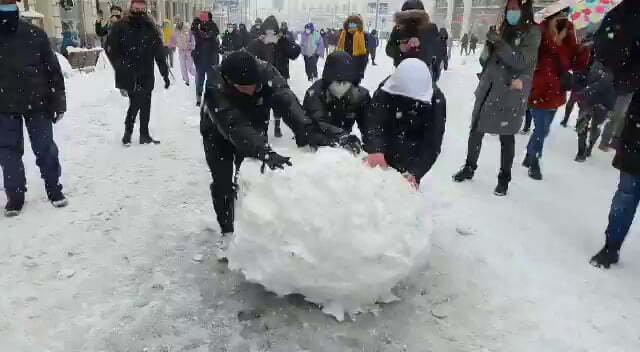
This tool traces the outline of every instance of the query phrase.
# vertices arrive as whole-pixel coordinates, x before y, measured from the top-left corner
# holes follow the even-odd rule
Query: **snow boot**
[[[509,182],[511,181],[511,177],[510,173],[504,172],[501,171],[498,177],[498,183],[493,193],[497,196],[506,196],[508,191]]]
[[[55,208],[62,208],[67,206],[68,205],[68,201],[62,192],[62,185],[57,185],[51,189],[47,189],[47,195],[49,200]]]
[[[585,162],[587,157],[587,153],[585,145],[580,141],[579,140],[579,145],[578,152],[575,158],[575,161],[578,162]]]
[[[127,130],[126,130],[122,138],[122,144],[125,146],[130,146],[131,144],[131,138],[132,132]]]
[[[274,134],[276,138],[281,138],[283,135],[281,131],[281,121],[282,120],[278,119],[274,121],[276,122],[275,123]]]
[[[590,263],[592,266],[600,268],[609,269],[612,264],[617,264],[619,261],[619,251],[613,248],[609,248],[609,244],[605,244],[605,246],[595,255],[591,258]]]
[[[595,145],[590,143],[586,150],[586,157],[588,158],[592,156],[592,155],[593,150],[594,146]]]
[[[529,177],[535,180],[542,180],[543,178],[540,167],[539,160],[538,158],[529,158],[530,162],[529,171],[528,170]]]
[[[215,244],[216,250],[215,254],[218,259],[218,261],[223,262],[228,262],[226,255],[230,244],[233,238],[233,232],[227,232],[222,234],[221,236]]]
[[[201,99],[199,96],[196,101],[196,107],[200,107],[201,105]]]
[[[24,205],[25,197],[23,192],[5,192],[8,200],[5,207],[4,212],[5,217],[14,217],[19,216]]]
[[[160,141],[156,140],[155,140],[149,135],[141,135],[140,138],[139,143],[142,144],[160,144]]]
[[[522,164],[523,167],[528,168],[531,166],[531,158],[529,154],[527,153],[524,158]]]
[[[474,176],[475,172],[475,168],[471,166],[467,165],[465,165],[461,170],[456,173],[453,177],[454,182],[463,182],[469,180],[471,180]]]

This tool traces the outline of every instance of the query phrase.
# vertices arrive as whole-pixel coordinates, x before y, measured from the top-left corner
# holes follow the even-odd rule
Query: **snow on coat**
[[[532,75],[536,64],[541,37],[540,31],[537,26],[531,26],[524,32],[518,31],[514,38],[509,42],[501,41],[492,49],[488,48],[489,55],[484,65],[484,71],[480,77],[480,81],[475,92],[476,99],[472,115],[472,130],[483,133],[506,135],[513,135],[518,133],[522,124],[532,83]],[[519,90],[510,88],[513,79],[520,79],[523,83],[523,89]]]

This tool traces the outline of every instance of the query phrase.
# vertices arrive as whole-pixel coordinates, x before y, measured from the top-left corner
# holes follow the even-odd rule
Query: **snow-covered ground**
[[[341,324],[298,296],[279,298],[254,285],[215,260],[211,250],[218,233],[209,193],[210,176],[204,160],[193,88],[179,81],[166,92],[158,81],[153,98],[151,129],[162,145],[121,148],[120,141],[127,102],[113,87],[113,77],[108,71],[74,75],[67,81],[69,112],[55,130],[61,153],[65,190],[71,204],[66,209],[53,209],[47,201],[27,142],[25,158],[30,189],[23,215],[13,219],[0,218],[0,352],[34,351],[319,351],[414,352],[437,351],[637,351],[640,345],[640,227],[633,227],[623,250],[621,264],[606,272],[587,265],[587,259],[601,247],[608,209],[617,181],[617,172],[609,166],[612,155],[598,151],[586,164],[575,163],[576,137],[572,129],[561,129],[556,121],[546,144],[542,183],[528,179],[524,168],[516,165],[508,198],[493,196],[499,161],[499,141],[487,135],[476,178],[471,183],[453,184],[450,176],[463,164],[479,64],[476,59],[455,57],[440,83],[448,98],[448,122],[442,156],[421,186],[424,199],[435,222],[430,268],[426,273],[409,278],[394,291],[403,301],[386,305],[376,314],[365,314]],[[365,85],[372,90],[392,69],[391,61],[380,54],[378,67],[369,66]],[[292,87],[301,98],[307,86],[302,59],[292,64]],[[289,137],[273,142],[283,153],[294,146]],[[527,136],[517,137],[517,151],[524,151]]]

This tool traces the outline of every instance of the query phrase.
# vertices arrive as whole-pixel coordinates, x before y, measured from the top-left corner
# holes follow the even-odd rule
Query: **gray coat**
[[[484,68],[479,84],[475,92],[476,98],[472,118],[472,130],[484,133],[503,135],[513,135],[519,132],[522,123],[532,84],[533,73],[537,63],[538,51],[541,40],[541,33],[538,27],[534,25],[526,32],[519,32],[513,43],[501,42],[497,44],[493,50],[486,48],[483,52],[487,60],[482,60]],[[513,79],[519,79],[523,81],[523,90],[514,90],[510,87]]]

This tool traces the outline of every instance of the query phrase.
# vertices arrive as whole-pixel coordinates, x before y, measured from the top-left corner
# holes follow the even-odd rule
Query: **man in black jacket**
[[[626,0],[608,14],[603,21],[595,37],[594,56],[607,68],[614,74],[617,95],[635,94],[627,113],[626,121],[617,152],[613,162],[614,167],[620,170],[620,182],[612,202],[609,217],[609,223],[605,232],[606,236],[605,245],[591,260],[591,264],[598,267],[608,268],[619,261],[619,251],[633,222],[640,199],[640,33],[637,29],[637,22],[640,17],[640,2],[633,0]]]
[[[131,4],[130,13],[121,21],[114,25],[107,40],[107,52],[115,71],[116,77],[116,88],[120,89],[123,95],[129,97],[130,104],[125,121],[125,132],[121,142],[126,146],[130,145],[136,117],[140,111],[140,144],[160,143],[151,137],[149,130],[152,91],[154,87],[154,59],[157,64],[160,72],[164,79],[165,89],[168,89],[170,84],[165,52],[160,34],[151,20],[146,13],[147,6],[145,0],[134,0]]]
[[[243,158],[248,157],[263,160],[263,172],[265,167],[272,169],[281,168],[291,164],[288,158],[280,155],[271,149],[268,144],[267,132],[270,110],[274,109],[295,133],[296,143],[300,146],[308,145],[314,147],[332,144],[332,140],[324,135],[313,120],[306,116],[296,97],[287,85],[286,81],[272,65],[256,59],[246,51],[235,51],[225,58],[220,66],[213,67],[209,74],[201,116],[201,131],[206,159],[212,175],[213,181],[210,187],[214,207],[223,236],[218,244],[220,250],[225,250],[234,230],[234,203],[237,186],[234,182],[234,163],[238,171]]]
[[[103,18],[102,17],[102,11],[99,17],[95,24],[95,32],[97,36],[101,38],[102,44],[104,47],[107,35],[108,35],[112,25],[120,21],[122,17],[122,8],[118,6],[114,5],[110,8],[110,13],[111,15],[108,23],[104,25],[102,23]]]
[[[278,24],[277,20],[274,16],[270,16],[261,24],[261,35],[252,41],[247,48],[247,51],[258,58],[271,64],[276,67],[280,74],[287,80],[290,78],[289,67],[289,61],[294,60],[300,55],[301,49],[299,45],[292,41],[285,35],[279,32],[280,28]],[[278,138],[282,137],[281,126],[281,118],[278,114],[274,114],[275,122],[274,135]]]
[[[206,74],[213,65],[219,65],[219,44],[218,37],[220,33],[217,25],[212,19],[212,14],[209,12],[202,12],[199,20],[192,23],[192,32],[194,36],[196,44],[194,49],[192,55],[196,69],[196,105],[200,106]]]
[[[328,56],[325,65],[322,78],[314,83],[307,91],[303,103],[303,107],[308,116],[317,121],[324,130],[336,136],[339,144],[356,154],[361,151],[361,142],[356,136],[350,135],[356,121],[363,137],[366,132],[364,125],[370,102],[370,95],[367,89],[358,85],[360,78],[359,70],[351,55],[343,51],[336,51]]]
[[[54,141],[52,124],[61,120],[66,110],[65,83],[58,60],[51,48],[46,33],[39,28],[19,19],[19,10],[14,0],[0,0],[0,163],[4,178],[4,187],[7,198],[5,209],[5,216],[18,216],[24,204],[26,185],[25,172],[22,158],[24,150],[23,121],[26,125],[34,154],[44,180],[48,198],[55,207],[65,207],[67,203],[60,184],[61,168],[58,157],[58,149]]]

